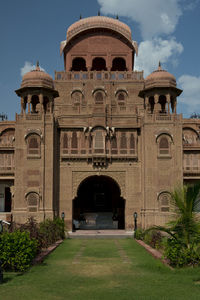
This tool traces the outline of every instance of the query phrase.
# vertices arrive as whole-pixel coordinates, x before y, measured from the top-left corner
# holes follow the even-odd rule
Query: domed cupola
[[[39,63],[37,62],[36,68],[33,70],[25,74],[22,79],[21,88],[30,87],[42,87],[47,88],[54,89],[54,86],[52,77],[48,74],[39,68]]]
[[[165,70],[162,69],[160,62],[159,63],[158,69],[154,71],[149,75],[146,77],[145,82],[145,89],[149,88],[158,87],[176,87],[176,78],[170,73]]]
[[[38,61],[36,67],[33,71],[28,72],[23,76],[21,85],[20,89],[15,91],[17,95],[21,97],[21,114],[32,113],[53,113],[53,106],[54,98],[59,97],[58,92],[54,88],[54,83],[52,77],[48,74],[42,70],[41,70],[39,66],[39,62]],[[28,106],[28,112],[26,110]]]
[[[158,69],[154,71],[149,75],[146,78],[144,82],[144,89],[139,92],[140,97],[144,98],[145,108],[149,113],[166,113],[170,114],[170,106],[172,113],[176,113],[176,106],[177,102],[176,97],[180,95],[183,91],[176,87],[176,78],[170,73],[162,69],[160,62],[159,63]]]

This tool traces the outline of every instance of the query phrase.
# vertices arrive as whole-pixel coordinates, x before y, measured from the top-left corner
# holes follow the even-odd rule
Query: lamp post
[[[63,211],[61,214],[61,217],[64,223],[65,213]]]
[[[138,230],[137,229],[137,212],[134,212],[133,217],[134,215],[134,231]]]

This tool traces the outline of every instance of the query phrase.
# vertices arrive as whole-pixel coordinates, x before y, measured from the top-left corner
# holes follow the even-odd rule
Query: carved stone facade
[[[0,219],[14,220],[20,223],[25,222],[29,216],[35,217],[38,221],[65,213],[65,219],[68,229],[72,229],[74,220],[83,224],[83,218],[87,218],[84,226],[111,226],[108,219],[112,221],[113,228],[132,229],[134,224],[133,213],[138,212],[138,226],[145,228],[154,224],[164,224],[171,216],[170,201],[170,192],[177,183],[194,183],[200,180],[200,121],[196,119],[183,119],[181,114],[177,114],[177,99],[182,91],[176,87],[176,78],[159,65],[158,69],[144,79],[143,72],[133,71],[134,58],[137,53],[137,43],[132,41],[130,28],[120,21],[105,17],[98,16],[80,20],[69,27],[67,34],[67,40],[61,43],[61,52],[64,57],[64,71],[55,72],[55,80],[41,70],[38,63],[36,69],[24,75],[21,86],[16,92],[21,99],[21,113],[16,115],[16,121],[0,121]]]

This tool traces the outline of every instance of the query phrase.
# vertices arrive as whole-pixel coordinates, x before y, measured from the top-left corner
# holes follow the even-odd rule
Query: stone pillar
[[[28,95],[28,101],[27,99],[28,105],[28,114],[30,114],[31,110],[31,95]]]
[[[175,113],[176,115],[177,112],[176,111],[177,101],[175,97],[174,101]]]
[[[21,97],[21,114],[25,113],[24,112],[24,99],[25,98]]]
[[[154,112],[157,113],[160,111],[160,104],[158,103],[159,101],[159,96],[160,95],[156,94],[154,96],[155,107],[154,105]]]
[[[43,94],[39,94],[39,98],[40,108],[40,113],[43,113],[44,112],[44,108],[43,103],[44,105],[43,101],[44,103],[43,99],[44,101]]]
[[[146,107],[147,109],[148,110],[152,110],[148,108],[150,108],[149,97],[145,96],[144,99],[144,107],[146,111]]]
[[[167,94],[166,97],[167,102],[168,106],[168,114],[170,114],[170,94]]]

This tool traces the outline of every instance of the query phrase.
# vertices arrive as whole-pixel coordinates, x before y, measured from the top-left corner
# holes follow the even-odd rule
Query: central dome
[[[92,16],[94,17],[90,17],[82,19],[81,19],[70,26],[67,31],[67,42],[73,38],[73,37],[82,32],[90,29],[97,28],[105,28],[118,32],[131,42],[131,31],[130,27],[125,24],[117,19],[115,19],[103,16]]]

